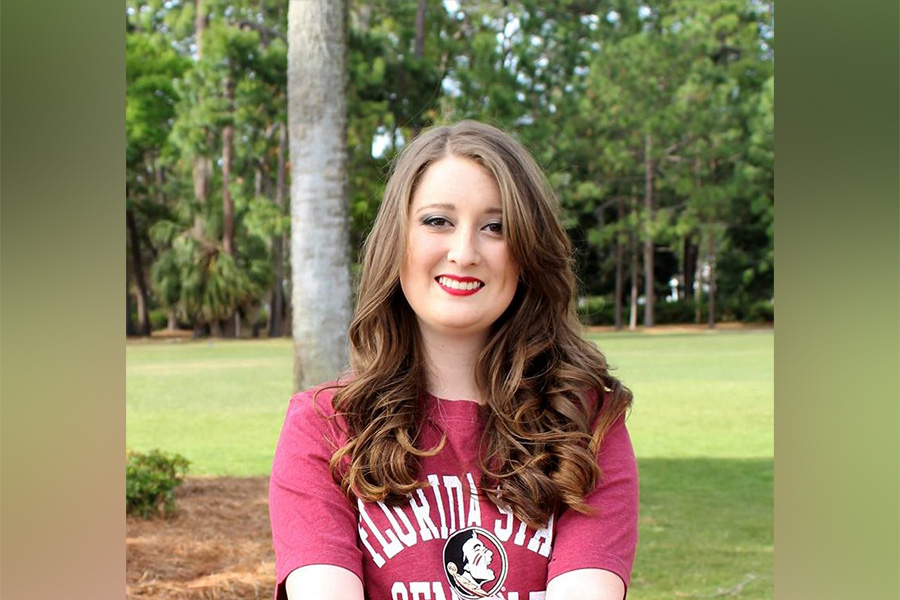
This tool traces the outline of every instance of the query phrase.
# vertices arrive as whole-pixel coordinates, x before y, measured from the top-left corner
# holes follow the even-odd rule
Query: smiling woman
[[[423,132],[398,158],[365,249],[356,312],[350,328],[351,370],[342,379],[292,397],[276,453],[270,485],[270,504],[279,598],[459,598],[520,597],[622,599],[631,574],[637,535],[637,471],[624,418],[633,396],[609,371],[604,355],[580,337],[574,309],[575,284],[571,245],[559,221],[557,202],[535,160],[510,135],[480,123],[467,121]]]

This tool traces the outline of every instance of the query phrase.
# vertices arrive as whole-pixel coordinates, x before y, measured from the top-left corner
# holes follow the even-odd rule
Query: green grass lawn
[[[680,334],[605,333],[590,336],[602,349],[619,377],[633,390],[636,399],[628,423],[638,458],[641,477],[640,541],[629,600],[730,597],[754,599],[773,598],[774,378],[773,371],[774,333],[771,329]],[[216,341],[127,344],[126,348],[126,430],[128,447],[135,450],[159,449],[182,454],[192,461],[190,473],[210,475],[267,475],[291,389],[291,342],[284,340]]]
[[[130,344],[126,346],[126,442],[129,449],[143,451],[154,448],[182,454],[191,461],[190,474],[247,476],[268,474],[275,446],[291,392],[292,355],[290,342],[283,340],[247,341],[216,341]]]
[[[774,596],[773,570],[774,434],[774,330],[748,330],[680,334],[654,334],[608,333],[590,336],[606,355],[615,372],[635,393],[634,406],[627,422],[637,454],[641,479],[640,539],[629,600],[731,597],[763,600]]]

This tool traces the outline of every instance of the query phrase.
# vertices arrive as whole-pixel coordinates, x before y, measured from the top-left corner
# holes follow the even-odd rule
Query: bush
[[[774,310],[774,302],[767,300],[761,300],[753,303],[748,310],[746,320],[750,322],[762,322],[771,323],[775,321]]]
[[[690,300],[680,300],[672,302],[663,301],[655,303],[654,312],[654,316],[656,324],[676,324],[695,323],[696,302],[692,299]],[[643,309],[639,311],[642,319],[643,317]],[[702,308],[706,309],[706,305]]]
[[[174,512],[174,489],[182,483],[189,464],[187,459],[177,454],[171,455],[163,453],[158,450],[153,450],[146,454],[127,451],[126,480],[126,513],[146,518],[155,515],[163,517]]]
[[[155,331],[159,330],[166,329],[168,325],[168,313],[166,309],[160,308],[149,310],[149,318],[151,329]]]
[[[269,311],[267,306],[263,305],[258,312],[256,320],[253,325],[255,325],[261,328],[265,327],[268,320]]]
[[[723,298],[717,298],[716,315],[716,322],[735,321],[751,323],[774,323],[774,304],[772,300],[760,300],[754,301]],[[613,325],[615,321],[615,303],[613,298],[601,296],[589,296],[579,298],[577,308],[580,321],[586,326],[603,325]],[[695,299],[683,299],[673,302],[658,300],[655,305],[654,317],[656,325],[695,323],[696,303]],[[708,298],[705,294],[701,301],[701,323],[706,325],[708,317]],[[638,304],[637,321],[639,325],[643,325],[645,308],[644,304]],[[626,297],[622,317],[626,325],[629,318],[629,303]]]
[[[577,310],[580,321],[585,325],[610,325],[614,324],[614,316],[615,306],[614,302],[609,302],[604,296],[590,296],[579,298]]]
[[[601,296],[579,298],[578,309],[578,314],[581,321],[584,325],[613,325],[615,321],[615,301]],[[656,302],[654,314],[656,324],[668,324],[693,323],[695,319],[695,302],[691,300],[683,300],[672,302],[661,300]],[[630,303],[627,298],[622,307],[622,318],[626,325],[629,318]],[[644,305],[639,303],[637,313],[637,320],[639,324],[643,324],[644,314]]]

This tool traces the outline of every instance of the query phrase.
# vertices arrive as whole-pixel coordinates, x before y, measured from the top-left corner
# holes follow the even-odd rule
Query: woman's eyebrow
[[[437,209],[449,211],[456,211],[456,205],[449,203],[433,203],[421,207],[415,211],[415,215],[424,211]],[[489,208],[484,211],[486,214],[495,215],[493,214],[502,215],[504,210],[499,206],[495,206]]]
[[[453,204],[447,203],[435,203],[420,207],[416,212],[417,214],[422,212],[426,210],[439,209],[451,211],[455,211],[457,207]]]

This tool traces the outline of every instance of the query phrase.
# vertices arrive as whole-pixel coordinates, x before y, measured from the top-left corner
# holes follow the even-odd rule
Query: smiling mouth
[[[453,295],[470,295],[475,293],[485,286],[484,282],[473,278],[467,278],[462,280],[444,276],[439,276],[434,279],[444,290]]]

